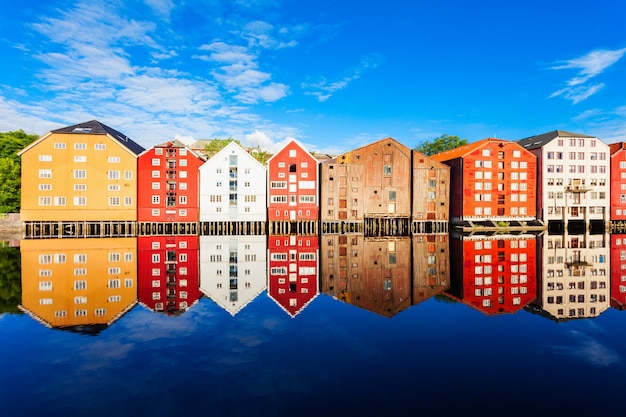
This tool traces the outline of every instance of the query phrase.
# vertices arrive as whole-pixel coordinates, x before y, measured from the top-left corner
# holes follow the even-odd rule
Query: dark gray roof
[[[52,133],[89,134],[108,134],[132,152],[137,155],[144,151],[144,148],[122,133],[96,120],[92,120],[87,122],[86,122],[58,129],[52,131]]]
[[[542,134],[522,139],[516,142],[522,146],[527,149],[535,149],[540,148],[558,137],[561,138],[594,138],[594,136],[587,135],[559,130],[556,130]]]

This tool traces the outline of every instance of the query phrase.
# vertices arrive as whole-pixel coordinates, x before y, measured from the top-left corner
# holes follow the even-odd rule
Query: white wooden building
[[[267,188],[267,169],[239,145],[234,140],[206,162],[199,168],[200,174],[200,222],[222,222],[226,221],[249,222],[264,222],[267,218],[267,206],[266,202]]]

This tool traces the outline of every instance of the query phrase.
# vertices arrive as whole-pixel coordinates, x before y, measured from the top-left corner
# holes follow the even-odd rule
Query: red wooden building
[[[305,221],[317,221],[319,217],[318,187],[318,160],[293,139],[268,160],[268,221],[286,221],[290,222]]]
[[[185,311],[197,302],[201,296],[199,284],[198,236],[169,236],[137,236],[138,269],[138,300],[141,304],[154,311],[170,314],[179,314]]]
[[[268,295],[292,317],[297,315],[318,295],[319,269],[319,236],[283,235],[268,235]]]
[[[610,236],[611,240],[610,247],[610,292],[611,290],[610,299],[611,308],[612,307],[619,310],[626,310],[626,234],[618,233],[620,234],[611,233]]]
[[[610,153],[610,207],[611,211],[610,216],[610,221],[626,221],[626,142],[620,142],[609,145]]]
[[[509,314],[515,313],[533,301],[537,296],[536,256],[537,238],[533,235],[503,235],[487,236],[473,235],[453,238],[450,243],[451,287],[445,292],[452,297],[488,315]]]
[[[536,177],[537,159],[535,155],[515,142],[491,138],[479,141],[431,156],[435,160],[443,162],[451,167],[450,178],[450,217],[452,223],[483,221],[497,222],[504,221],[529,221],[536,220]]]
[[[138,188],[137,193],[138,203],[137,222],[197,222],[199,218],[199,173],[198,168],[204,163],[204,159],[198,154],[188,148],[178,140],[173,140],[150,148],[141,153],[138,158]]]

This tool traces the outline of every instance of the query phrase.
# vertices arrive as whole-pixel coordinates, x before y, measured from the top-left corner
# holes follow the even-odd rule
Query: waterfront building
[[[539,270],[537,288],[537,298],[532,304],[540,313],[555,321],[568,319],[596,317],[609,308],[611,276],[610,269],[611,265],[610,256],[610,238],[608,233],[596,234],[590,234],[588,230],[579,234],[569,234],[566,229],[564,233],[556,234],[544,233],[537,238],[539,242],[537,256],[537,260],[541,266]]]
[[[111,324],[137,304],[137,238],[118,238],[96,239],[32,239],[22,240],[20,244],[22,285],[22,302],[20,308],[47,327],[58,328],[90,333],[97,333]]]
[[[141,153],[138,157],[138,170],[141,174],[137,180],[138,187],[137,194],[138,206],[137,221],[142,222],[197,222],[199,213],[198,185],[199,181],[198,169],[205,162],[202,157],[177,140],[172,140],[152,147]]]
[[[319,210],[318,193],[319,189],[318,176],[318,161],[314,156],[295,140],[291,140],[268,160],[267,207],[267,219],[271,222],[317,222],[319,218]]]
[[[319,294],[319,235],[292,235],[271,235],[267,236],[268,268],[267,282],[268,287],[267,294],[273,300],[289,315],[293,318],[303,310]]]
[[[200,299],[198,261],[198,236],[181,236],[170,235],[166,236],[137,236],[138,266],[138,301],[145,307],[156,312],[163,312],[170,315],[176,315],[184,312],[196,303]]]
[[[239,145],[232,140],[221,150],[207,161],[199,168],[200,182],[200,222],[265,222],[267,218],[267,169]]]
[[[394,217],[408,220],[411,216],[412,202],[412,178],[411,149],[391,138],[386,138],[360,148],[339,155],[321,164],[321,221],[363,221],[367,218]]]
[[[144,149],[125,135],[95,120],[50,131],[18,153],[22,159],[21,220],[26,222],[33,221],[135,221],[137,217],[137,157]]]
[[[515,313],[533,301],[537,295],[536,257],[537,237],[532,234],[497,234],[492,236],[482,235],[466,235],[454,236],[450,242],[451,286],[446,292],[450,296],[488,315],[511,314]]]
[[[450,166],[450,221],[454,224],[472,225],[478,222],[493,226],[508,225],[515,225],[536,220],[536,171],[537,157],[515,142],[492,138],[488,138],[431,156],[434,160],[442,162]]]
[[[412,194],[411,219],[414,225],[411,230],[418,233],[434,233],[447,232],[450,212],[450,167],[444,163],[440,162],[413,149],[412,154]]]
[[[336,235],[321,236],[321,291],[336,299],[385,317],[391,317],[411,306],[412,274],[411,237],[366,237],[362,234]]]
[[[263,235],[245,235],[240,236],[200,236],[200,290],[231,315],[235,316],[267,288],[267,237]]]
[[[610,221],[622,223],[626,223],[626,142],[617,142],[619,143],[609,144],[610,154]],[[621,231],[626,231],[623,227]]]
[[[578,224],[584,228],[595,222],[608,224],[610,217],[610,148],[596,137],[558,130],[556,130],[517,141],[521,146],[536,155],[538,165],[537,174],[537,209],[538,217],[550,226],[553,222],[559,229],[567,228],[569,224]]]

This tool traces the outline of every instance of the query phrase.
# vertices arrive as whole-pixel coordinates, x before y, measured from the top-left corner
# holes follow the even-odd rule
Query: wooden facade
[[[144,149],[125,135],[95,120],[54,130],[46,134],[19,152],[22,161],[21,220],[25,222],[38,221],[137,221],[137,157]]]
[[[620,142],[609,145],[610,153],[610,219],[612,222],[621,223],[621,231],[626,231],[626,142]]]
[[[537,160],[536,156],[515,142],[492,138],[488,138],[480,141],[434,155],[433,159],[451,166],[450,217],[451,222],[457,224],[480,222],[488,222],[495,225],[505,224],[513,222],[527,222],[536,220],[536,174]]]
[[[204,159],[177,140],[172,140],[155,146],[142,152],[138,158],[138,171],[144,174],[139,176],[137,194],[138,201],[137,222],[155,223],[162,222],[197,222],[199,213],[198,172],[199,167],[204,163]]]
[[[416,305],[450,288],[450,241],[448,233],[428,233],[424,234],[415,234],[411,237],[412,241],[412,263],[413,273],[412,296],[412,305]]]
[[[414,226],[412,229],[413,233],[447,232],[448,228],[450,205],[450,167],[413,149],[412,154],[412,204],[411,215]]]

